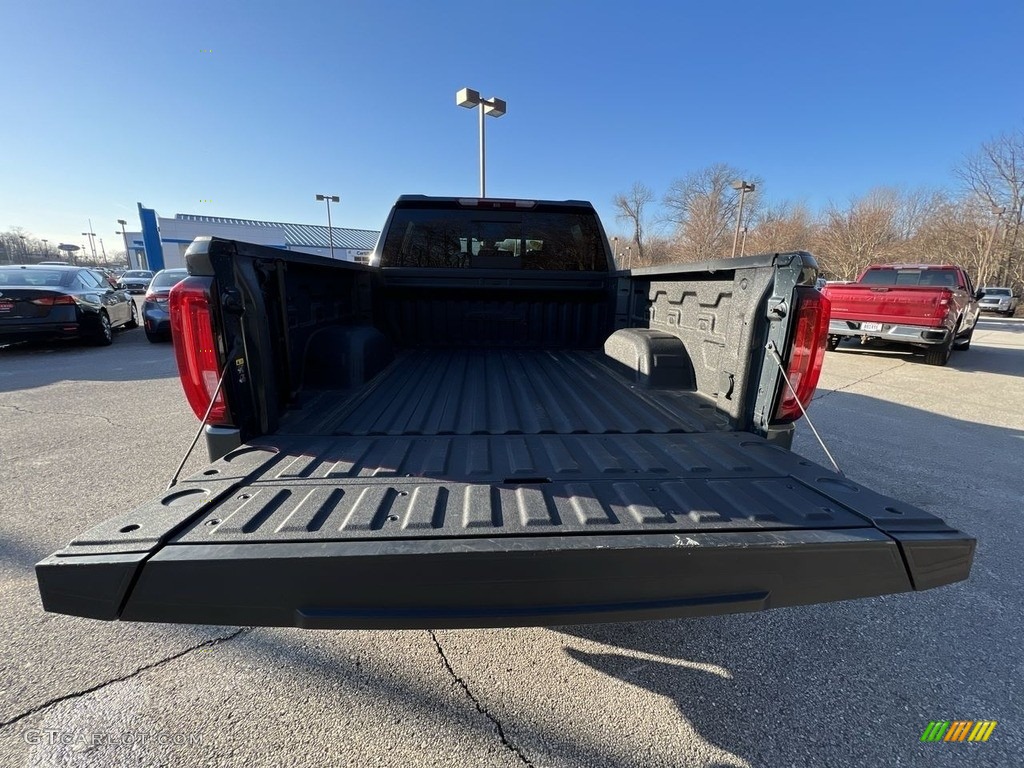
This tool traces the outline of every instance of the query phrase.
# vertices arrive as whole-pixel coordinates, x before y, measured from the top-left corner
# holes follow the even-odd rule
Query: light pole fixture
[[[49,255],[48,254],[48,239],[42,237],[41,241],[43,245],[43,254],[44,258]]]
[[[128,244],[125,227],[126,227],[127,221],[123,219],[118,219],[117,223],[121,225],[121,235],[123,240],[125,251],[125,258],[127,259],[129,268],[131,265],[131,260],[129,254]]]
[[[478,91],[464,87],[456,93],[456,102],[458,106],[470,109],[477,107],[479,111],[479,156],[480,178],[480,198],[486,197],[485,143],[485,115],[497,118],[503,116],[506,112],[506,102],[495,97],[490,99],[482,99]]]
[[[331,202],[338,203],[340,202],[340,197],[335,195],[328,195],[316,194],[316,201],[325,201],[327,206],[327,210],[330,250],[332,260],[334,256],[333,231],[331,221],[330,206]]]
[[[612,239],[613,243],[612,251],[613,249],[613,264],[617,270],[619,268],[618,261],[618,251],[617,247],[618,241],[618,237],[614,235]]]
[[[738,190],[740,194],[739,201],[739,205],[732,251],[732,256],[735,257],[738,244],[741,226],[745,193],[755,191],[755,184],[742,180],[738,180],[731,183],[732,188]]]

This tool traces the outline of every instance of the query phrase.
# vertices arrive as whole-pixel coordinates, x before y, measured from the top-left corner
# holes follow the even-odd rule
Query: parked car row
[[[97,345],[112,344],[114,328],[135,328],[138,324],[138,310],[132,297],[125,291],[114,288],[99,270],[74,266],[36,264],[0,266],[0,344],[37,339],[81,339]]]
[[[130,329],[139,326],[139,309],[132,295],[143,282],[146,287],[141,313],[147,339],[153,343],[171,339],[168,305],[170,289],[187,276],[187,269],[169,269],[155,273],[137,270],[126,272],[115,288],[103,270],[58,264],[0,266],[0,345],[32,340],[76,339],[99,345],[112,344],[114,328]]]

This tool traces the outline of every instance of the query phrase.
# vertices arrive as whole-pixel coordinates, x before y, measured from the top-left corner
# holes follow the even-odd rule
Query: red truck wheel
[[[924,358],[924,362],[929,365],[943,366],[947,364],[951,354],[953,341],[952,335],[947,341],[926,351]]]

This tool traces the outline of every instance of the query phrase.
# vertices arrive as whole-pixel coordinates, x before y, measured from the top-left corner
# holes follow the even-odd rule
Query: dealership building
[[[184,254],[194,239],[201,236],[214,236],[327,257],[332,255],[331,245],[333,240],[333,256],[337,259],[362,262],[366,260],[376,244],[380,231],[307,224],[293,224],[190,214],[177,214],[172,218],[159,217],[154,209],[148,208],[138,203],[141,231],[127,233],[127,245],[130,265],[134,268],[157,270],[185,266]]]

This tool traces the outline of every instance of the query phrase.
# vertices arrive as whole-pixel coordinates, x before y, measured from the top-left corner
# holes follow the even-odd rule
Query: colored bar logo
[[[988,741],[998,721],[930,721],[919,739],[923,742],[961,742],[965,741],[976,742]]]

